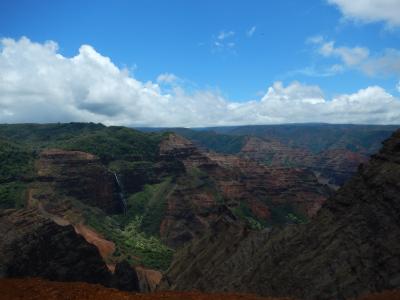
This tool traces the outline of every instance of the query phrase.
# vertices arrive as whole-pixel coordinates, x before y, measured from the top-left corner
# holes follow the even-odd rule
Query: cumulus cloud
[[[337,6],[344,16],[346,18],[368,23],[373,22],[381,21],[385,22],[388,26],[393,27],[400,25],[400,1],[396,0],[328,0],[328,3]]]
[[[123,69],[118,68],[109,58],[97,52],[92,46],[82,45],[74,57],[65,57],[58,52],[58,47],[55,42],[35,43],[26,38],[20,40],[2,39],[0,50],[0,123],[29,122],[49,122],[88,121],[131,126],[206,126],[303,122],[360,123],[398,123],[400,119],[400,100],[391,95],[378,86],[369,87],[352,94],[340,95],[328,100],[319,87],[294,82],[286,86],[280,82],[274,83],[261,99],[247,101],[239,103],[230,101],[217,92],[209,90],[196,90],[189,92],[177,83],[165,91],[158,83],[139,81]],[[163,74],[158,77],[158,82],[169,82],[175,78],[170,74]]]
[[[391,75],[400,76],[400,51],[396,49],[386,49],[381,53],[371,55],[369,49],[365,47],[355,46],[357,47],[347,47],[343,46],[337,47],[335,45],[335,41],[326,41],[322,36],[317,36],[309,38],[306,42],[317,45],[317,53],[324,57],[335,57],[340,59],[344,65],[350,68],[355,68],[360,70],[366,74],[371,76],[380,75]],[[343,71],[343,66],[337,70]]]

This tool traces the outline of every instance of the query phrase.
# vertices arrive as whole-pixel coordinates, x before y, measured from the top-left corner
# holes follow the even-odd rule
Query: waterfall
[[[119,192],[119,194],[120,198],[124,213],[126,216],[127,210],[127,205],[126,200],[124,196],[122,186],[119,180],[118,176],[116,172],[113,172],[115,179],[116,182],[118,186]]]

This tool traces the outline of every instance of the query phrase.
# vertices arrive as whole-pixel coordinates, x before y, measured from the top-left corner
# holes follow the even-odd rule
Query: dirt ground
[[[141,294],[124,292],[113,289],[106,288],[100,285],[90,284],[78,282],[79,283],[69,283],[53,282],[35,278],[31,279],[0,279],[0,300],[26,299],[39,300],[151,300],[241,300],[279,300],[271,298],[264,298],[251,295],[231,294],[206,294],[194,292],[160,292],[148,294]],[[279,299],[280,300],[289,300],[287,299]]]
[[[151,300],[245,300],[288,300],[290,299],[265,298],[252,295],[236,294],[209,294],[194,292],[160,292],[148,294],[141,294],[124,292],[113,289],[106,288],[100,285],[83,283],[79,282],[75,283],[53,282],[35,278],[30,279],[0,279],[0,300],[28,299],[37,300]],[[389,291],[378,294],[368,295],[360,298],[357,300],[400,300],[400,291]]]

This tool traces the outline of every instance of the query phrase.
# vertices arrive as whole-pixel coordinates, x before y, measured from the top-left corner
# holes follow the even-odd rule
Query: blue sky
[[[156,84],[160,74],[175,74],[166,82],[158,81],[162,94],[169,93],[172,81],[187,93],[213,93],[228,103],[247,103],[260,100],[276,82],[282,82],[284,88],[296,81],[303,86],[318,86],[325,99],[329,100],[344,94],[348,95],[369,87],[378,86],[392,96],[398,98],[400,94],[396,87],[400,78],[400,26],[400,5],[398,0],[352,1],[340,0],[272,1],[82,1],[18,0],[0,2],[0,37],[17,41],[24,36],[32,43],[44,44],[50,40],[58,44],[57,53],[67,58],[77,56],[82,45],[89,45],[102,56],[109,57],[112,63],[120,69],[128,69],[131,77],[142,83],[150,81]],[[290,121],[288,115],[283,119],[272,117],[259,122],[275,122]],[[389,119],[378,121],[373,116],[370,121],[380,123],[393,122],[392,114]],[[142,117],[142,124],[155,125],[156,121],[148,122]],[[204,121],[191,125],[215,125]],[[227,124],[235,123],[233,118]],[[184,121],[175,124],[185,125]],[[237,123],[247,123],[243,120]]]

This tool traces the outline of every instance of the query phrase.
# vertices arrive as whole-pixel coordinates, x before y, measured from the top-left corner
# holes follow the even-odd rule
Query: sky
[[[42,123],[79,121],[131,126],[178,126],[189,127],[316,122],[378,124],[400,124],[400,0],[312,0],[248,1],[122,0],[58,0],[1,0],[0,5],[0,123],[38,122]]]

